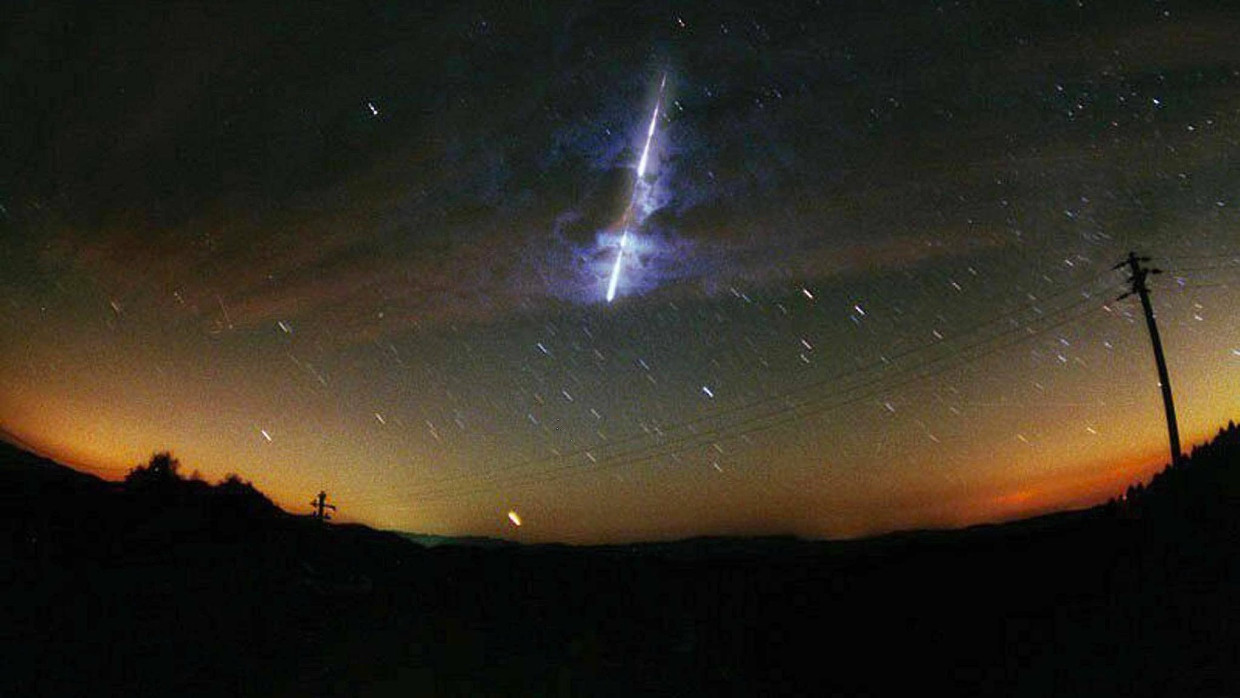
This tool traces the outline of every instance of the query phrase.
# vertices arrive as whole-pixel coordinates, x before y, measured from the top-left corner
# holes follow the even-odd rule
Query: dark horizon
[[[1166,462],[1134,480],[1120,482],[1117,489],[1102,491],[1099,495],[1065,505],[1016,512],[1004,517],[955,525],[876,530],[838,537],[803,536],[792,531],[778,531],[708,533],[677,537],[576,542],[572,541],[525,541],[517,534],[493,536],[437,534],[423,531],[377,528],[378,531],[399,534],[425,545],[419,538],[441,539],[436,545],[465,541],[542,545],[550,544],[577,547],[597,547],[691,543],[695,541],[789,539],[811,543],[862,542],[927,534],[953,534],[1012,524],[1021,525],[1066,514],[1079,514],[1114,505],[1135,487],[1144,488],[1171,469],[1171,462]],[[0,426],[0,442],[57,465],[117,485],[123,485],[128,476],[149,466],[148,460],[126,468],[101,472],[79,464],[69,463],[40,451]],[[213,487],[235,477],[252,486],[244,468],[233,467],[215,483],[203,478],[202,472],[191,464],[181,463],[174,449],[165,449],[150,456],[169,455],[181,466],[178,477],[187,482],[192,480]],[[312,502],[288,505],[279,502],[258,488],[257,493],[267,498],[284,514],[304,518],[314,518]],[[1221,435],[1235,428],[1235,419],[1219,425],[1212,438],[1188,444],[1184,451],[1185,457],[1210,444]],[[364,521],[337,510],[330,517],[334,524],[370,526]],[[339,502],[328,493],[330,502]]]
[[[1147,483],[1131,485],[1105,506],[1008,524],[843,542],[718,538],[587,548],[552,545],[420,545],[399,534],[284,513],[242,477],[204,483],[166,451],[112,484],[0,443],[0,582],[8,602],[0,606],[0,626],[7,630],[0,690],[5,695],[74,695],[102,690],[130,696],[439,695],[802,695],[1197,696],[1229,695],[1240,682],[1240,625],[1235,622],[1240,563],[1240,426],[1232,422]]]

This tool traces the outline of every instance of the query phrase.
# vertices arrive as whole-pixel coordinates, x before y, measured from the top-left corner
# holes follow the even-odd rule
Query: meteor
[[[661,80],[659,91],[659,95],[651,117],[644,146],[637,170],[637,176],[639,179],[644,176],[648,159],[649,150],[653,135],[655,131],[666,79],[666,74],[664,74]]]
[[[606,294],[606,300],[609,304],[614,300],[629,235],[629,228],[633,213],[641,192],[641,182],[647,168],[649,151],[656,128],[666,81],[666,72],[661,79],[657,100],[651,116],[644,144],[637,168],[637,176],[629,203],[622,220],[622,233],[616,257],[610,277]]]

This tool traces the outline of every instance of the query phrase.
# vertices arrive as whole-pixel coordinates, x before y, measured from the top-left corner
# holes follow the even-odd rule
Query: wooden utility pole
[[[1132,289],[1121,296],[1119,300],[1135,294],[1140,298],[1153,348],[1166,417],[1173,465],[1178,465],[1182,457],[1178,427],[1168,372],[1159,333],[1149,298],[1149,291],[1146,281],[1148,275],[1163,273],[1158,269],[1144,268],[1143,263],[1151,261],[1149,257],[1138,257],[1134,252],[1130,252],[1127,258],[1115,266],[1114,270],[1127,266],[1131,276],[1128,280]]]
[[[311,505],[314,509],[313,516],[316,520],[325,521],[332,519],[331,514],[327,513],[328,509],[334,511],[338,508],[334,505],[326,503],[327,495],[325,491],[321,491],[314,500],[311,501]]]

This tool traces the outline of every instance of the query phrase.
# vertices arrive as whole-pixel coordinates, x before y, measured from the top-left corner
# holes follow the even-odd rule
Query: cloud
[[[378,27],[369,41],[344,31],[306,35],[291,49],[275,29],[238,34],[245,58],[223,48],[207,50],[183,69],[168,60],[179,44],[204,45],[194,16],[177,14],[170,25],[149,16],[124,33],[122,54],[155,71],[160,95],[107,96],[138,84],[121,66],[89,64],[90,42],[69,60],[92,76],[91,112],[57,117],[46,127],[55,157],[34,169],[26,199],[57,207],[63,216],[44,249],[48,268],[89,276],[107,294],[215,329],[226,309],[234,329],[286,322],[330,331],[346,341],[440,323],[488,322],[565,303],[596,304],[614,252],[616,222],[625,207],[655,74],[670,67],[668,100],[656,148],[657,201],[637,239],[623,293],[720,294],[733,283],[767,287],[881,271],[1018,243],[1018,230],[1033,225],[1058,235],[1064,197],[1102,177],[1138,186],[1157,175],[1129,165],[1145,155],[1107,139],[1121,117],[1127,142],[1165,133],[1170,119],[1208,113],[1229,87],[1203,78],[1191,92],[1137,109],[1124,99],[1150,99],[1168,69],[1225,80],[1220,63],[1235,58],[1233,20],[1108,21],[1077,32],[1038,22],[944,33],[934,13],[894,25],[851,16],[832,24],[806,10],[805,30],[764,37],[798,23],[738,24],[735,17],[686,17],[698,33],[660,44],[667,61],[634,52],[632,31],[611,28],[611,11],[581,7],[568,22],[595,34],[557,33],[516,12],[449,14],[428,23],[394,9],[390,29],[365,14],[307,18],[313,26]],[[245,13],[203,19],[213,32],[247,24]],[[169,38],[156,40],[143,32],[169,27]],[[110,25],[100,25],[91,41],[106,40]]]

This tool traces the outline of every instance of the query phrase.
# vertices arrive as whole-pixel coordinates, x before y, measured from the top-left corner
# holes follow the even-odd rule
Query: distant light
[[[509,520],[514,526],[518,527],[522,526],[522,522],[521,518],[518,513],[514,510],[510,510],[507,515]]]

